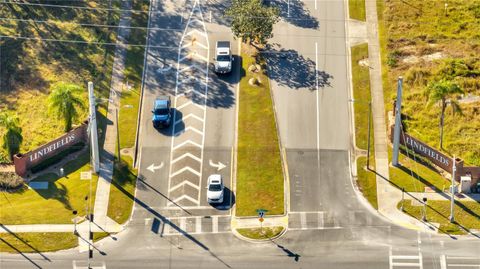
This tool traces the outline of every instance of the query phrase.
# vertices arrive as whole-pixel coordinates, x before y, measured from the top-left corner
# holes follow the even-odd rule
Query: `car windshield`
[[[155,112],[156,115],[164,115],[168,114],[169,111],[168,108],[158,108],[160,109],[156,109]]]
[[[230,56],[226,55],[218,55],[217,57],[217,61],[230,61]]]
[[[209,187],[209,191],[220,191],[221,189],[221,184],[211,184]]]

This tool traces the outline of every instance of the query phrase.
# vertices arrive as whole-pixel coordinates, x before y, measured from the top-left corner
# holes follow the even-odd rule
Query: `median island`
[[[280,151],[269,81],[266,72],[266,66],[265,61],[256,48],[242,43],[242,65],[239,95],[238,116],[238,137],[236,211],[236,216],[257,216],[257,209],[268,209],[268,215],[279,215],[284,214],[284,181]]]

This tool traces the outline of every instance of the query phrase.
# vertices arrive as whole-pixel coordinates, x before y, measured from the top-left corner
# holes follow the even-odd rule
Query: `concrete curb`
[[[241,240],[251,243],[258,244],[267,243],[280,238],[281,237],[287,232],[288,228],[283,226],[282,225],[283,229],[279,234],[274,237],[267,239],[253,239],[246,237],[242,235],[237,231],[236,230],[232,230],[232,234],[233,234],[238,238]]]

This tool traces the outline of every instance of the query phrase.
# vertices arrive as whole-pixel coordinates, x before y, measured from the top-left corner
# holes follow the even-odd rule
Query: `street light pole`
[[[454,185],[456,173],[456,165],[455,156],[453,156],[453,169],[451,183],[451,207],[449,220],[451,224],[452,223],[454,222],[454,198],[455,190]]]

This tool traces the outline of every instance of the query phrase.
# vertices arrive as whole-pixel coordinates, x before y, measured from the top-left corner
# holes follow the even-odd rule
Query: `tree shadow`
[[[316,70],[316,65],[314,61],[301,55],[297,51],[290,49],[291,50],[281,49],[270,49],[266,49],[260,53],[265,57],[267,64],[267,71],[269,78],[277,82],[281,86],[285,86],[294,89],[306,88],[312,91],[318,88],[331,87],[331,80],[333,76],[322,70]]]
[[[270,0],[268,6],[277,6],[280,10],[280,14],[282,19],[291,24],[295,26],[303,28],[318,29],[319,27],[319,22],[316,18],[312,16],[309,10],[305,7],[305,3],[303,1],[293,0],[287,1],[289,0],[284,0],[274,1]]]

